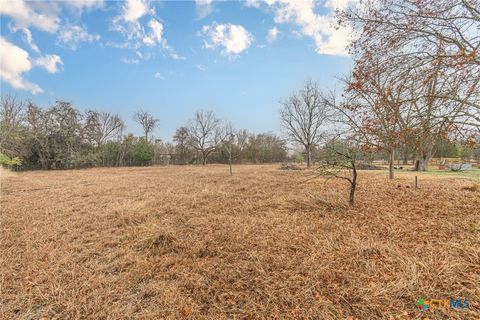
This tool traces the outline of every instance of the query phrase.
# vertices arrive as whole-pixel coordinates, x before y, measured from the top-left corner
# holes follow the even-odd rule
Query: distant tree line
[[[59,169],[104,166],[137,166],[153,164],[238,163],[267,163],[284,161],[287,157],[287,148],[284,140],[272,133],[253,134],[244,129],[235,130],[232,125],[217,118],[212,111],[198,111],[186,125],[177,129],[172,143],[153,138],[152,133],[160,121],[146,111],[136,111],[132,117],[142,128],[143,136],[138,137],[125,131],[125,123],[118,114],[92,110],[80,111],[69,102],[59,101],[47,108],[41,108],[29,101],[20,100],[11,95],[3,95],[0,102],[0,161],[3,165],[34,169]]]

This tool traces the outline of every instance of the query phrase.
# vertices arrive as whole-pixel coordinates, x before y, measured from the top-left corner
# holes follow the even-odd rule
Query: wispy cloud
[[[57,44],[63,47],[69,48],[73,50],[76,50],[80,42],[84,42],[91,43],[96,41],[100,41],[101,37],[99,34],[92,34],[88,33],[86,29],[81,26],[75,25],[69,25],[62,28],[59,32],[57,38]]]
[[[79,9],[83,9],[98,8],[103,6],[104,4],[104,0],[70,0],[65,4],[67,4],[72,7]]]
[[[276,27],[274,27],[270,29],[269,30],[266,38],[269,43],[271,43],[276,40],[280,32]]]
[[[124,57],[122,57],[121,60],[123,63],[128,64],[139,64],[140,62],[140,60],[139,59],[131,58],[131,59]]]
[[[154,77],[158,79],[163,80],[165,79],[163,75],[159,72],[156,72],[154,75]]]
[[[199,64],[195,66],[197,67],[196,68],[201,71],[206,71],[207,69],[208,68],[204,65]]]
[[[34,64],[37,66],[44,68],[49,73],[57,73],[63,65],[63,61],[62,60],[58,55],[45,55],[34,60]]]
[[[153,18],[148,22],[149,29],[150,27],[150,32],[144,35],[142,40],[145,45],[149,46],[153,46],[157,44],[161,44],[160,45],[165,48],[169,46],[168,45],[166,41],[163,37],[163,32],[164,28],[162,24],[157,20]]]
[[[149,2],[142,0],[128,0],[121,8],[121,14],[112,19],[111,29],[120,33],[125,37],[125,42],[120,44],[116,43],[108,42],[109,45],[119,48],[127,48],[136,50],[142,47],[161,47],[165,55],[175,59],[182,59],[168,43],[164,35],[164,25],[155,15],[155,9],[149,6]],[[148,22],[144,22],[148,17]]]
[[[24,42],[28,44],[31,49],[36,53],[40,53],[40,49],[39,48],[36,44],[34,40],[31,32],[28,28],[24,27],[18,27],[14,26],[12,29],[13,33],[14,32],[20,31],[22,34],[22,38]]]
[[[202,19],[209,15],[213,11],[212,4],[213,1],[211,0],[195,0],[197,16],[200,19]]]

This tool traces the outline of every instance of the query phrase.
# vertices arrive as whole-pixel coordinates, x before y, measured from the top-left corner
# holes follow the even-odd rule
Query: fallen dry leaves
[[[91,169],[83,170],[26,172],[2,175],[0,236],[1,290],[0,318],[11,319],[135,318],[248,319],[278,318],[343,319],[479,319],[480,314],[480,193],[469,180],[422,177],[421,189],[414,189],[411,177],[400,177],[390,183],[383,172],[361,172],[356,207],[346,206],[348,187],[343,181],[306,180],[309,172],[280,170],[278,166],[235,166],[232,178],[224,165],[206,166]],[[418,298],[447,299],[451,296],[469,298],[469,310],[440,310],[423,315],[415,305]]]

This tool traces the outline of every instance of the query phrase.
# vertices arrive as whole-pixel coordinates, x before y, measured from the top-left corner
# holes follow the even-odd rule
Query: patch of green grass
[[[396,173],[412,175],[425,176],[433,176],[459,178],[463,178],[476,181],[480,181],[480,169],[476,168],[467,171],[457,171],[445,170],[431,169],[425,172],[420,172],[404,170],[402,171],[396,171]]]

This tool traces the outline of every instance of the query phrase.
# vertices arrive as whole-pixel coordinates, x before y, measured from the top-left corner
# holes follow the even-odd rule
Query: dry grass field
[[[414,189],[412,175],[401,175],[393,182],[388,181],[385,172],[360,172],[356,207],[346,206],[348,187],[343,181],[307,180],[309,172],[279,170],[279,165],[263,166],[234,166],[234,176],[230,178],[226,165],[92,169],[65,171],[43,171],[2,174],[0,248],[0,319],[266,319],[480,319],[480,191],[476,180],[422,175],[420,189]],[[461,311],[451,308],[422,313],[416,305],[418,297],[429,299],[468,298],[470,307]]]

